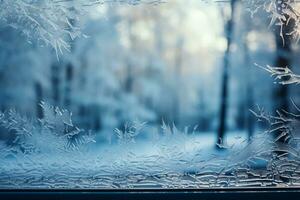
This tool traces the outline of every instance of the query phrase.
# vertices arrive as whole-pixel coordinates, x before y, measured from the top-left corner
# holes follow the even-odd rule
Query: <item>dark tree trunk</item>
[[[94,109],[95,114],[94,115],[94,120],[95,118],[94,123],[94,130],[96,131],[100,131],[102,129],[101,116],[100,112],[101,108],[100,106],[96,106]]]
[[[222,145],[224,137],[226,130],[226,122],[228,103],[228,89],[229,69],[229,63],[230,49],[232,41],[234,29],[234,16],[236,0],[231,0],[230,4],[231,10],[231,15],[229,19],[226,23],[225,29],[227,40],[227,48],[224,55],[224,64],[222,73],[221,88],[220,110],[219,117],[218,137],[217,140],[217,148],[219,148],[221,144]]]
[[[255,119],[253,115],[248,109],[249,109],[253,108],[254,103],[253,90],[252,86],[253,87],[251,79],[251,74],[250,70],[247,71],[249,72],[248,74],[249,76],[247,81],[246,92],[247,93],[246,98],[247,98],[246,103],[248,110],[247,108],[246,111],[246,124],[248,136],[248,140],[250,141],[253,136],[254,132],[254,128]]]
[[[292,36],[288,33],[291,33],[293,29],[295,22],[291,20],[287,21],[284,21],[282,27],[277,26],[275,30],[276,40],[277,56],[276,54],[275,66],[277,67],[281,67],[285,68],[287,67],[291,68],[292,54],[292,49],[291,45],[292,41]],[[284,110],[288,111],[289,109],[289,94],[288,85],[277,85],[274,92],[274,104],[275,110]],[[291,1],[289,0],[283,0],[279,1],[279,0],[277,2],[277,11],[281,14],[281,9],[283,6],[287,7],[287,3],[285,3]],[[286,137],[281,137],[278,142],[279,143],[286,142]],[[279,130],[275,133],[274,137],[276,138],[281,134],[281,130]]]
[[[73,65],[69,63],[66,68],[65,76],[66,80],[65,92],[64,105],[68,108],[72,107],[71,106],[71,97],[72,89],[73,73],[74,75],[73,70]]]
[[[251,61],[250,54],[246,39],[245,37],[243,42],[244,52],[244,60],[247,74],[245,78],[247,79],[246,82],[246,110],[245,108],[246,116],[245,114],[246,118],[246,127],[248,135],[248,140],[250,141],[253,135],[254,131],[254,122],[255,120],[253,114],[248,110],[251,109],[252,109],[254,104],[253,89],[253,76],[251,72],[250,66],[252,65]],[[246,26],[249,26],[249,24],[246,24]],[[245,31],[248,32],[248,31],[249,30]]]
[[[249,142],[253,136],[254,132],[254,127],[255,129],[254,124],[255,120],[253,114],[248,110],[246,111],[248,111],[246,115],[247,117],[246,122],[248,137]],[[252,84],[251,86],[248,82],[247,89],[247,106],[249,109],[252,108],[254,103],[253,98],[253,93]]]
[[[125,91],[128,93],[132,93],[134,84],[134,72],[133,70],[134,66],[133,66],[134,64],[132,60],[132,57],[129,56],[131,55],[127,55],[126,74],[124,86]],[[136,43],[136,38],[134,34],[132,29],[133,25],[134,22],[130,19],[128,22],[129,39],[130,45],[130,51],[136,53],[136,46],[135,41]]]
[[[178,40],[177,38],[176,51],[174,64],[175,66],[174,77],[176,82],[174,90],[174,94],[173,111],[173,123],[178,125],[180,122],[180,114],[181,110],[180,105],[181,87],[181,80],[182,68],[183,56],[183,52],[184,40],[182,36],[179,36]]]
[[[57,64],[53,64],[51,68],[51,78],[52,92],[52,96],[53,104],[56,106],[60,105],[60,90],[59,92],[60,84],[60,73],[59,66]]]
[[[128,61],[127,66],[127,74],[125,82],[125,90],[127,93],[131,93],[133,90],[133,84],[134,80],[133,75],[132,62],[130,61]]]
[[[80,122],[82,127],[87,128],[87,119],[86,121],[87,117],[87,111],[86,106],[82,105],[79,105],[79,110]]]
[[[37,118],[42,119],[43,117],[43,111],[41,106],[40,105],[40,104],[43,99],[43,92],[42,85],[38,82],[36,82],[34,86],[35,87],[36,103],[36,114]]]

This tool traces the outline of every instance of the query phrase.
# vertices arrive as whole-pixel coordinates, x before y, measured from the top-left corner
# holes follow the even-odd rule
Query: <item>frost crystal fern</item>
[[[0,26],[9,26],[16,29],[25,35],[30,43],[38,41],[38,43],[52,46],[55,49],[56,53],[62,53],[63,49],[70,50],[70,45],[68,41],[84,35],[81,31],[78,25],[79,23],[79,17],[85,13],[92,5],[99,5],[113,3],[127,4],[134,5],[140,3],[155,4],[160,2],[160,0],[12,0],[0,0]]]
[[[71,119],[71,114],[69,111],[60,109],[58,107],[54,107],[42,102],[41,105],[44,115],[43,119],[30,120],[29,118],[22,116],[13,110],[0,114],[0,124],[2,133],[6,134],[9,139],[6,145],[14,147],[15,150],[20,151],[24,153],[28,153],[34,151],[39,152],[44,150],[45,143],[47,144],[47,148],[49,148],[53,151],[65,151],[76,150],[85,145],[91,142],[94,142],[93,135],[89,132],[80,129],[74,125]]]

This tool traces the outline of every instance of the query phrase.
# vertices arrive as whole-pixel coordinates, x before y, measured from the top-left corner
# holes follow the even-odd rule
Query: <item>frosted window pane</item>
[[[44,0],[40,1],[28,0],[1,0],[0,9],[0,189],[25,188],[77,188],[108,189],[167,188],[200,188],[287,187],[300,186],[299,134],[300,102],[299,90],[300,72],[296,67],[299,63],[299,3],[287,0],[231,0],[222,2],[192,0],[188,1],[178,0],[163,1],[157,0],[99,1],[93,0],[60,1]]]

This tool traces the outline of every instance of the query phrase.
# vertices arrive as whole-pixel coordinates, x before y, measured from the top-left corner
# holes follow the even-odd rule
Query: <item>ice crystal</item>
[[[259,122],[264,124],[267,129],[249,139],[239,136],[234,138],[232,143],[221,142],[223,151],[206,147],[211,138],[215,141],[211,134],[203,135],[197,133],[197,125],[192,130],[187,127],[182,130],[173,124],[169,125],[163,121],[161,129],[157,130],[151,130],[156,136],[153,141],[138,139],[146,136],[146,124],[137,122],[128,123],[122,128],[116,128],[115,131],[119,144],[109,144],[103,143],[94,145],[92,151],[84,151],[94,139],[93,134],[74,125],[71,112],[41,102],[44,116],[40,119],[31,119],[12,110],[0,114],[0,120],[1,134],[4,133],[8,139],[0,142],[0,188],[103,188],[107,189],[124,188],[176,188],[231,187],[300,186],[300,173],[299,138],[298,134],[300,114],[278,109],[276,115],[268,113],[263,109],[258,107],[257,111],[251,111],[256,117]],[[36,34],[38,40],[48,43],[58,50],[69,46],[56,38],[64,38],[64,33],[74,38],[81,34],[79,29],[75,28],[69,19],[76,19],[76,12],[95,3],[99,4],[111,2],[125,2],[123,1],[76,1],[76,3],[82,3],[78,9],[68,1],[34,1],[26,0],[16,1],[10,5],[8,0],[3,0],[2,22],[19,30],[30,38]],[[289,1],[281,1],[286,3],[282,12],[276,12],[278,2],[271,0],[264,1],[254,0],[248,3],[264,10],[271,14],[271,24],[280,25],[288,20],[287,15],[292,15],[289,11]],[[298,83],[299,77],[287,68],[279,68],[267,66],[262,68],[269,72],[283,84]],[[67,13],[55,21],[47,21],[57,12]],[[136,0],[126,2],[132,4],[144,2]],[[300,113],[299,107],[292,101],[296,111]],[[41,19],[45,23],[38,23]]]
[[[137,121],[135,121],[131,123],[129,122],[125,123],[123,130],[121,130],[117,128],[115,130],[116,135],[117,135],[119,142],[122,143],[128,144],[133,142],[133,143],[135,142],[135,138],[140,134],[142,129],[146,123],[140,123]]]
[[[49,148],[53,148],[52,151],[61,150],[63,151],[68,150],[77,149],[81,146],[88,143],[93,142],[93,135],[89,132],[80,129],[73,124],[71,118],[71,113],[66,110],[62,110],[57,107],[50,106],[43,101],[40,106],[42,107],[44,115],[44,119],[30,119],[26,117],[21,115],[14,110],[10,110],[7,112],[0,114],[0,126],[8,135],[9,140],[7,141],[8,145],[18,149],[21,152],[26,154],[32,151],[38,152],[43,150],[43,146],[46,142]]]
[[[0,9],[0,26],[8,26],[16,29],[26,36],[29,42],[37,42],[41,45],[45,44],[53,47],[57,54],[70,49],[70,40],[73,40],[84,35],[81,30],[79,24],[80,16],[85,14],[88,10],[90,8],[95,5],[110,4],[127,4],[131,5],[142,4],[157,4],[161,2],[160,0],[85,0],[14,0],[16,1],[8,0],[1,0]]]
[[[280,27],[280,32],[279,32],[284,44],[284,38],[287,36],[292,35],[298,43],[299,39],[300,28],[299,25],[300,19],[300,15],[299,10],[297,4],[298,3],[293,0],[266,0],[268,1],[262,0],[251,0],[249,1],[244,1],[248,8],[252,13],[252,15],[260,9],[264,10],[269,16],[270,20],[270,24],[269,25],[270,27],[274,25]],[[285,30],[287,25],[288,27],[291,23],[293,26],[292,30],[288,32],[284,31],[284,28]]]
[[[300,75],[294,73],[290,68],[286,67],[273,67],[269,65],[263,66],[256,64],[254,65],[258,66],[258,67],[263,69],[271,74],[271,76],[275,78],[275,82],[284,85],[295,84],[299,84],[300,82]]]
[[[182,131],[178,129],[174,125],[170,126],[163,122],[162,127],[162,134],[156,142],[151,153],[145,153],[141,147],[149,145],[146,141],[140,140],[133,142],[145,126],[145,123],[127,123],[123,130],[115,129],[120,142],[121,149],[111,145],[104,149],[99,151],[81,153],[81,151],[62,151],[58,154],[51,154],[41,151],[29,154],[24,161],[21,156],[15,161],[2,157],[0,158],[5,164],[0,167],[1,172],[0,187],[5,188],[25,187],[30,188],[128,188],[150,187],[169,188],[235,187],[264,186],[291,186],[300,184],[299,179],[300,174],[299,165],[299,154],[297,150],[300,141],[292,130],[296,130],[294,120],[298,115],[292,113],[278,112],[278,116],[269,115],[260,107],[257,112],[252,111],[259,121],[269,124],[269,130],[253,137],[249,142],[243,139],[236,144],[228,145],[227,151],[222,153],[218,152],[213,153],[209,150],[202,149],[203,142],[199,144],[194,133],[196,127],[190,132],[187,127]],[[68,113],[63,118],[64,111],[42,103],[43,109],[48,113],[43,122],[42,133],[47,130],[59,140],[61,135],[70,135],[63,131],[66,127],[73,126]],[[288,143],[284,143],[279,146],[275,144],[280,138],[273,138],[271,134],[278,129],[289,135]],[[10,154],[15,155],[13,151],[4,145],[3,151],[10,151]],[[32,169],[37,169],[32,173],[23,173]],[[124,157],[123,143],[127,148]],[[54,131],[55,123],[59,124]],[[284,152],[279,155],[275,152]],[[1,119],[5,118],[2,113]],[[30,137],[34,137],[33,133]]]
[[[270,19],[269,26],[270,27],[274,26],[279,27],[279,34],[283,41],[283,45],[285,42],[285,38],[291,35],[298,44],[300,37],[300,21],[299,2],[294,0],[242,0],[241,2],[245,5],[247,12],[248,10],[253,18],[259,11],[267,14]],[[212,2],[216,3],[217,2],[228,3],[232,0],[216,1],[218,0],[203,0],[203,2]],[[294,26],[289,31],[284,31],[288,26]]]

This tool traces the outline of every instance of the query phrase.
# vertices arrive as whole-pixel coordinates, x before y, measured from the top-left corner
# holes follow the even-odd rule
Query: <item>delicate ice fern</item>
[[[54,107],[45,103],[46,102],[42,102],[41,105],[44,114],[44,118],[40,120],[43,129],[51,132],[57,136],[66,139],[66,144],[64,145],[68,148],[75,149],[81,146],[91,142],[94,142],[91,132],[86,132],[83,130],[78,128],[77,126],[73,125],[72,118],[71,120],[72,113],[67,110],[61,109],[57,108],[59,107]]]
[[[251,13],[251,16],[254,16],[257,12],[262,11],[266,13],[270,19],[269,27],[276,25],[275,26],[279,27],[279,32],[284,44],[286,36],[292,36],[295,40],[297,44],[300,39],[300,22],[299,1],[293,0],[240,0],[245,5],[247,10]],[[232,0],[226,0],[222,1],[216,0],[203,0],[203,2],[224,2],[228,3]],[[287,33],[284,31],[284,27],[289,25],[293,25],[292,29]]]
[[[3,130],[1,131],[7,133],[6,137],[10,139],[7,141],[8,145],[16,147],[24,153],[27,153],[31,151],[43,151],[43,145],[47,144],[47,148],[52,150],[50,151],[58,151],[75,150],[88,143],[93,142],[93,135],[89,132],[80,129],[73,124],[71,118],[71,113],[66,110],[62,110],[57,107],[54,107],[42,102],[41,105],[44,115],[44,119],[39,119],[33,120],[19,114],[13,110],[0,114],[0,125]]]
[[[115,132],[117,136],[119,143],[128,144],[133,143],[135,142],[135,138],[140,134],[143,127],[145,126],[146,122],[142,123],[140,123],[136,121],[135,121],[131,123],[127,122],[124,126],[123,130],[121,130],[117,128],[116,127]]]
[[[4,113],[0,113],[0,124],[1,128],[5,130],[6,134],[8,146],[14,147],[13,151],[18,150],[19,150],[25,153],[26,153],[30,152],[34,150],[34,147],[28,141],[30,137],[32,137],[33,132],[35,132],[35,127],[33,122],[25,117],[24,117],[19,114],[14,110],[8,110],[10,111]]]
[[[295,74],[292,70],[287,67],[273,67],[268,65],[264,66],[263,66],[256,64],[254,64],[258,67],[263,69],[271,74],[271,76],[275,78],[275,83],[278,83],[282,85],[297,84],[299,84],[300,82],[300,75]]]
[[[300,21],[300,17],[299,8],[297,4],[299,2],[292,0],[244,0],[245,3],[248,7],[249,11],[251,11],[253,15],[256,12],[260,9],[262,9],[266,12],[267,12],[271,20],[270,21],[270,26],[276,25],[275,26],[280,26],[280,33],[279,33],[284,43],[284,40],[285,36],[292,35],[296,41],[297,42],[299,41],[300,37],[300,27],[299,25]],[[287,25],[292,24],[293,26],[292,30],[290,32],[284,33],[283,28],[284,30],[284,26],[289,26]]]
[[[126,124],[123,130],[115,129],[121,145],[121,149],[113,145],[103,149],[99,148],[91,152],[71,154],[65,151],[53,155],[46,152],[41,152],[28,156],[25,160],[19,159],[15,163],[2,157],[1,161],[6,164],[0,165],[0,188],[24,187],[29,188],[106,188],[133,188],[137,187],[182,188],[225,187],[268,186],[289,186],[300,185],[299,154],[297,150],[299,146],[299,138],[292,132],[295,127],[293,120],[299,115],[278,112],[278,116],[272,117],[259,108],[259,112],[253,112],[259,120],[270,124],[270,130],[253,137],[249,143],[242,140],[237,144],[230,145],[225,152],[214,153],[211,149],[200,148],[208,140],[199,143],[194,133],[196,127],[190,132],[187,127],[182,132],[174,126],[169,126],[163,122],[162,129],[162,134],[155,143],[138,140],[134,143],[136,137],[141,133],[142,127],[145,127],[145,123],[136,123]],[[42,121],[42,132],[47,141],[40,144],[48,146],[50,141],[49,136],[54,136],[55,140],[59,141],[70,133],[68,126],[74,127],[67,112],[42,103],[45,113],[45,117]],[[276,145],[278,138],[269,137],[271,133],[279,129],[291,136],[288,141],[281,146]],[[147,145],[152,150],[146,153],[141,146]],[[75,136],[81,133],[71,131]],[[35,173],[25,173],[25,171],[31,171]],[[126,144],[126,149],[123,148],[122,144]],[[5,118],[2,113],[1,119]],[[194,147],[196,151],[191,152]],[[280,151],[284,153],[275,154]]]
[[[266,131],[271,134],[275,132],[280,133],[275,137],[274,142],[276,142],[283,139],[285,143],[291,143],[296,142],[298,135],[297,131],[299,130],[300,120],[300,110],[293,100],[292,102],[298,113],[299,114],[295,113],[289,112],[285,110],[277,110],[276,113],[278,115],[273,115],[269,113],[268,113],[263,109],[259,107],[258,108],[258,112],[251,111],[256,117],[260,122],[262,122],[266,123],[269,127],[270,128]]]
[[[56,53],[60,52],[61,54],[64,49],[69,50],[71,45],[68,41],[84,35],[79,26],[79,22],[80,16],[84,14],[91,6],[111,3],[127,4],[134,5],[140,3],[156,4],[160,2],[160,0],[90,0],[12,0],[0,0],[0,26],[9,26],[14,28],[23,33],[27,37],[29,42],[36,42],[52,46],[55,49]]]
[[[258,113],[251,111],[257,118],[260,121],[266,122],[270,128],[269,132],[271,133],[276,132],[280,132],[275,141],[277,141],[284,137],[284,140],[296,139],[295,133],[297,135],[296,131],[300,130],[299,129],[300,119],[300,109],[292,99],[291,102],[295,109],[299,113],[294,113],[283,110],[277,110],[276,113],[277,115],[275,116],[265,112],[264,109],[258,107]],[[299,84],[300,82],[300,76],[294,73],[287,67],[272,67],[268,65],[267,66],[263,66],[256,64],[254,64],[258,67],[263,69],[271,74],[271,76],[275,78],[275,83],[278,83],[282,85]]]

